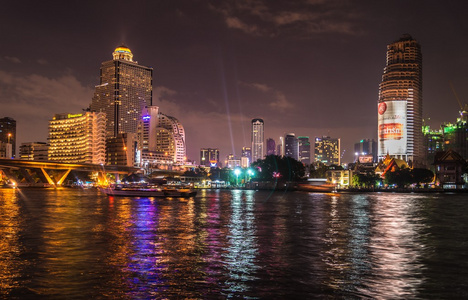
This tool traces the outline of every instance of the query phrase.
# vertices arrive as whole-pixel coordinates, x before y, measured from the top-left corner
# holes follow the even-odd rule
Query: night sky
[[[56,113],[79,113],[90,104],[95,85],[99,84],[100,62],[111,60],[113,50],[123,42],[130,48],[139,64],[154,68],[153,83],[153,105],[159,106],[161,112],[176,117],[185,127],[188,159],[199,161],[199,148],[219,148],[222,160],[230,153],[240,156],[242,146],[250,146],[250,123],[252,118],[262,118],[265,123],[265,137],[277,139],[286,133],[310,137],[311,141],[317,136],[327,135],[341,139],[345,162],[352,161],[354,143],[366,138],[377,138],[377,111],[378,89],[386,59],[386,46],[407,32],[421,44],[423,57],[423,103],[424,119],[430,118],[429,124],[437,128],[441,122],[455,122],[460,108],[450,86],[451,81],[461,101],[468,102],[468,1],[329,1],[325,0],[281,1],[254,0],[220,1],[68,1],[3,1],[0,12],[0,117],[11,117],[17,120],[17,143],[47,140],[48,122]]]

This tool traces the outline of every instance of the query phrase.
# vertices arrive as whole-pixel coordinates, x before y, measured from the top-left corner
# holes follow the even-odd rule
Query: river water
[[[108,197],[96,190],[64,189],[2,189],[0,193],[0,294],[7,299],[293,299],[352,299],[365,298],[388,299],[443,299],[468,298],[468,194],[398,194],[394,193],[332,194],[289,192],[201,190],[194,199],[167,199]]]

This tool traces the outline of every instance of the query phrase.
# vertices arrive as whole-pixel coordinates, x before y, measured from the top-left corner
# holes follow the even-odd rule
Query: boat
[[[163,186],[153,185],[134,185],[118,184],[114,184],[107,187],[101,187],[100,191],[110,196],[119,196],[142,197],[183,197],[181,198],[194,197],[197,193],[197,191],[190,187],[176,186],[169,186],[161,185]]]
[[[336,190],[336,186],[333,184],[327,181],[327,179],[318,178],[316,179],[309,179],[305,182],[300,183],[297,185],[297,189],[301,191],[314,192],[319,192],[326,193],[333,192]]]

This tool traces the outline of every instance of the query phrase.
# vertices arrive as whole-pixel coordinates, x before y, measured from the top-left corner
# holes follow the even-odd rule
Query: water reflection
[[[374,295],[379,295],[383,297],[402,298],[414,297],[424,280],[422,276],[424,266],[421,260],[425,246],[421,240],[425,226],[421,221],[421,212],[417,210],[424,197],[412,196],[381,195],[374,204],[372,214],[372,233],[370,237],[369,246],[372,268],[372,277],[367,282],[368,290]]]
[[[228,273],[229,277],[226,283],[226,287],[224,291],[228,298],[238,295],[247,295],[251,287],[252,283],[256,278],[254,274],[258,268],[255,261],[258,250],[256,242],[256,231],[254,209],[254,199],[253,197],[254,191],[248,191],[236,190],[232,192],[231,209],[232,209],[231,220],[228,226],[229,230],[228,238],[227,252],[225,256],[225,268]]]
[[[464,213],[468,207],[463,195],[448,199],[440,195],[430,195],[430,201],[418,195],[384,194],[338,194],[276,193],[256,191],[200,191],[197,197],[186,200],[168,199],[108,197],[95,191],[55,190],[29,189],[21,193],[0,189],[0,293],[7,298],[40,298],[53,299],[76,298],[137,299],[262,298],[300,299],[321,298],[427,298],[431,296],[463,296],[467,288],[468,276],[465,270],[466,242],[467,229]]]
[[[20,287],[20,278],[22,271],[25,267],[26,262],[21,259],[22,246],[19,240],[19,230],[21,227],[22,219],[20,215],[20,207],[18,203],[17,191],[13,189],[0,189],[0,293],[4,295],[9,293],[15,288]]]

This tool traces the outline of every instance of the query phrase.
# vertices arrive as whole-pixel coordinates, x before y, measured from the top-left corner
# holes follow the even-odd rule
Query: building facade
[[[252,127],[251,135],[252,147],[252,163],[264,158],[264,121],[261,119],[256,118],[258,119],[254,119],[251,121]]]
[[[327,166],[334,165],[341,165],[340,148],[340,138],[332,138],[328,136],[323,136],[321,137],[315,137],[315,152],[314,150],[315,157],[315,162],[321,162]]]
[[[299,136],[298,139],[299,157],[299,161],[303,163],[305,166],[309,166],[311,162],[310,156],[311,154],[311,148],[309,138],[308,136]]]
[[[105,164],[106,153],[105,126],[106,122],[104,113],[88,112],[80,114],[57,114],[49,122],[49,133],[48,137],[49,143],[48,160],[52,161],[68,163],[80,163],[101,164]]]
[[[387,45],[386,65],[383,72],[382,79],[379,88],[378,111],[378,154],[379,158],[383,158],[388,154],[393,157],[407,161],[416,166],[425,165],[422,126],[422,112],[423,108],[422,89],[422,57],[421,48],[418,42],[409,35],[405,33],[399,40]]]
[[[30,142],[26,143],[22,143],[19,148],[19,155],[21,160],[43,161],[47,161],[48,159],[48,150],[49,146],[47,143],[43,142]]]
[[[106,116],[106,137],[116,136],[120,133],[137,133],[139,123],[142,117],[142,112],[145,106],[152,106],[152,77],[153,69],[140,65],[133,59],[133,55],[129,48],[125,46],[121,46],[116,48],[113,54],[113,59],[102,63],[100,71],[100,84],[95,87],[95,92],[90,107],[91,111],[100,112],[105,112]]]
[[[2,148],[5,148],[4,157],[13,158],[17,157],[16,156],[16,122],[17,121],[12,118],[8,117],[2,117],[4,118],[0,118],[0,141],[6,145]],[[12,150],[7,153],[6,149],[10,147],[5,144],[11,144],[11,149]]]
[[[242,148],[241,157],[241,165],[244,169],[245,168],[249,167],[252,161],[252,151],[251,147],[244,147]]]

